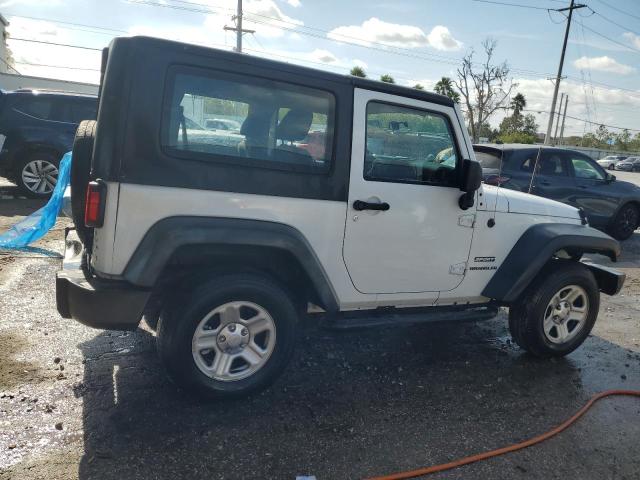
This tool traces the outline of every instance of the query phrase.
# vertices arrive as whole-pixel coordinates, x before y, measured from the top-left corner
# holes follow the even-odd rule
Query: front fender
[[[515,301],[557,251],[565,249],[582,253],[597,253],[605,255],[615,262],[620,253],[620,244],[608,235],[588,226],[557,223],[536,224],[526,230],[517,242],[482,292],[483,296],[507,303]]]

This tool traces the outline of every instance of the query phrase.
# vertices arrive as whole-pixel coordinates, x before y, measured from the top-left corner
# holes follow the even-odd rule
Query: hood
[[[565,218],[573,220],[581,220],[580,214],[578,209],[566,204],[545,198],[505,188],[498,188],[487,184],[483,184],[483,193],[486,199],[485,205],[487,210],[495,208],[497,211],[513,213]],[[497,206],[495,203],[497,198]]]

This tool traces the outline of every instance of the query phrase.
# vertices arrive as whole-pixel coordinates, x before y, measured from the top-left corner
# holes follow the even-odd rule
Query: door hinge
[[[463,263],[458,263],[450,266],[449,271],[450,274],[455,275],[464,275],[466,270],[467,263],[465,262],[461,262]]]
[[[476,215],[474,214],[462,214],[464,215],[460,215],[458,221],[458,225],[463,227],[472,228],[474,227]]]

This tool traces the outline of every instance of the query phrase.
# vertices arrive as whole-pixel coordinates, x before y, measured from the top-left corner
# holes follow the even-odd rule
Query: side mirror
[[[482,167],[478,162],[465,159],[463,163],[463,167],[462,184],[460,188],[464,193],[459,199],[459,205],[461,209],[465,210],[472,207],[474,204],[475,191],[480,188],[482,180]]]
[[[607,184],[608,183],[610,183],[616,180],[616,176],[607,172],[606,175]]]

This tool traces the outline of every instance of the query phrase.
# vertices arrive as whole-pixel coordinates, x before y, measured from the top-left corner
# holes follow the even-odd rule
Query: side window
[[[456,183],[456,169],[458,162],[458,153],[450,124],[448,118],[443,114],[407,107],[371,101],[367,106],[366,146],[364,169],[364,179],[371,181],[381,181],[451,185]]]
[[[527,175],[531,175],[538,159],[539,149],[533,149],[525,148],[523,149],[516,149],[508,151],[505,151],[505,158],[503,172],[520,173]]]
[[[53,109],[51,99],[32,97],[30,98],[25,98],[17,102],[14,108],[14,110],[42,120],[47,120],[51,119],[52,111]]]
[[[543,152],[538,163],[537,175],[546,176],[567,176],[567,168],[561,153],[553,151],[548,152]]]
[[[77,100],[71,103],[71,121],[74,123],[79,123],[84,120],[95,120],[97,116],[97,102],[85,101]]]
[[[326,173],[331,166],[335,115],[335,98],[330,92],[285,83],[214,71],[199,73],[174,72],[171,88],[164,109],[162,145],[181,157],[288,170],[305,171],[313,173]]]
[[[568,154],[571,161],[576,178],[598,180],[605,180],[605,174],[600,168],[596,167],[590,159],[574,153],[569,152]]]

